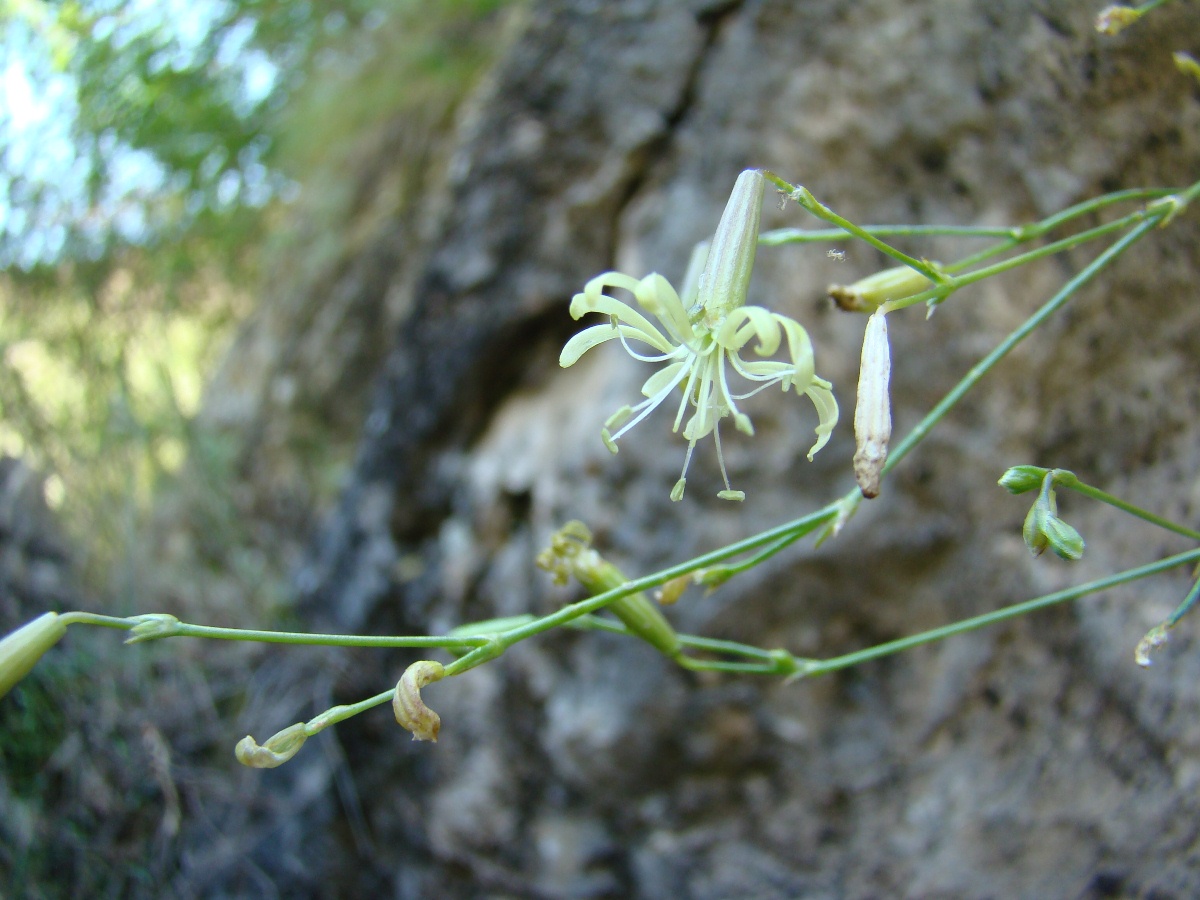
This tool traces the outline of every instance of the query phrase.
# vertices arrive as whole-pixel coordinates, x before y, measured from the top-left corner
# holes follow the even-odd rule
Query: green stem
[[[305,724],[305,734],[310,737],[327,727],[331,726],[360,713],[388,702],[392,699],[395,690],[389,690],[354,704],[337,706],[331,708],[323,712]]]
[[[882,470],[885,474],[891,471],[968,392],[1003,358],[1069,301],[1080,288],[1156,225],[1158,220],[1149,219],[1142,222],[1118,239],[1071,279],[1050,299],[988,354],[971,368],[968,372],[905,437],[891,452]]]
[[[939,269],[925,261],[911,257],[836,213],[816,199],[806,187],[793,185],[772,172],[764,170],[763,174],[765,178],[787,193],[789,197],[815,216],[831,223],[872,245],[887,255],[923,274],[936,284],[941,284],[947,279]]]
[[[384,648],[439,648],[466,645],[476,647],[484,645],[489,641],[484,637],[412,636],[387,636],[315,634],[227,628],[189,624],[181,622],[175,632],[168,636],[174,636],[301,645]]]
[[[846,668],[1027,614],[1057,604],[1075,599],[1163,572],[1175,567],[1200,560],[1200,548],[1072,588],[1052,593],[998,610],[910,636],[825,660],[804,660],[801,665],[801,674],[805,677],[822,674]]]
[[[938,236],[984,238],[1003,238],[1001,242],[955,264],[954,268],[964,268],[1042,236],[1076,218],[1093,213],[1113,204],[1159,199],[1176,193],[1173,189],[1152,188],[1121,190],[1084,201],[1036,222],[1018,226],[998,227],[922,224],[912,225],[870,225],[858,226],[864,231],[877,237],[931,237]],[[827,229],[785,228],[764,232],[760,235],[759,244],[764,246],[835,241],[847,237],[847,232],[843,227]]]
[[[1055,477],[1055,484],[1068,488],[1093,499],[1107,504],[1164,529],[1191,539],[1200,541],[1200,532],[1183,526],[1150,512],[1081,481],[1071,473],[1067,473],[1070,477]],[[1062,470],[1055,470],[1056,474]]]
[[[72,611],[61,615],[60,620],[64,626],[76,624],[82,624],[128,630],[138,623],[133,619],[79,611]]]
[[[1200,596],[1200,579],[1197,579],[1188,594],[1178,607],[1168,618],[1164,624],[1167,629],[1173,628],[1180,620],[1196,603]]]

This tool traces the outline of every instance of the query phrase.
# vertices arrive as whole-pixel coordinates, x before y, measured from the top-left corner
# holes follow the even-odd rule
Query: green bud
[[[998,484],[1014,495],[1018,495],[1040,487],[1049,470],[1044,468],[1031,465],[1018,465],[1008,469],[999,480]]]
[[[926,276],[907,266],[899,266],[878,272],[847,286],[832,284],[828,289],[828,294],[843,311],[872,312],[884,302],[902,299],[929,289],[933,284]]]
[[[138,623],[130,631],[124,643],[131,644],[173,636],[176,628],[180,623],[176,617],[168,614],[146,614],[133,617]]]
[[[0,697],[6,695],[23,677],[29,673],[40,658],[60,640],[65,633],[66,627],[56,613],[48,612],[12,632],[0,640]]]
[[[1040,556],[1050,544],[1043,527],[1047,515],[1040,503],[1035,503],[1029,511],[1023,525],[1022,534],[1025,544],[1035,557]]]
[[[1064,470],[1049,470],[1043,477],[1039,495],[1026,517],[1022,531],[1024,541],[1034,556],[1039,556],[1048,548],[1061,558],[1073,561],[1081,558],[1085,544],[1078,531],[1058,517],[1054,485],[1060,476],[1064,481],[1076,478],[1071,472]]]
[[[739,175],[708,249],[704,267],[697,285],[697,302],[704,311],[707,324],[714,328],[731,311],[745,304],[757,248],[765,180],[761,170],[747,169]]]
[[[1177,51],[1173,53],[1173,60],[1178,71],[1193,78],[1200,84],[1200,62],[1194,57],[1182,51]]]
[[[1129,26],[1135,23],[1142,15],[1140,11],[1132,7],[1121,5],[1113,5],[1102,10],[1097,16],[1095,27],[1098,32],[1110,36],[1116,35]]]
[[[1083,539],[1077,530],[1056,516],[1049,516],[1043,524],[1043,531],[1049,547],[1056,555],[1065,560],[1076,561],[1082,557],[1085,544]]]

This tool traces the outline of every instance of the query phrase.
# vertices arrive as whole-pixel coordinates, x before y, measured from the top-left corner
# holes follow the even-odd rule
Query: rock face
[[[537,3],[466,121],[449,174],[451,197],[373,397],[353,474],[298,580],[305,612],[318,626],[386,633],[433,633],[467,620],[550,609],[576,595],[552,588],[531,562],[552,531],[569,517],[587,521],[604,552],[628,573],[646,573],[806,513],[852,486],[850,421],[864,319],[821,302],[825,285],[866,276],[885,262],[863,244],[761,248],[750,300],[800,319],[842,404],[842,426],[814,463],[804,459],[816,421],[811,405],[771,391],[750,402],[757,436],[727,435],[725,456],[745,504],[723,503],[711,446],[699,446],[682,503],[668,501],[685,451],[665,412],[638,426],[612,458],[598,438],[605,417],[635,397],[649,372],[609,345],[566,372],[557,368],[571,294],[604,269],[680,279],[691,247],[713,228],[739,170],[754,165],[781,173],[854,221],[1015,225],[1118,187],[1186,185],[1200,176],[1198,87],[1172,69],[1171,50],[1200,51],[1192,6],[1170,4],[1115,39],[1094,32],[1092,3],[699,2]],[[515,647],[499,660],[425,690],[443,725],[439,744],[411,744],[385,714],[365,715],[337,729],[348,763],[339,796],[355,814],[327,829],[357,839],[311,870],[330,895],[596,897],[1182,897],[1199,895],[1200,665],[1188,621],[1148,672],[1132,665],[1133,646],[1189,589],[1182,571],[809,683],[687,675],[638,642],[598,634],[554,633]],[[1185,523],[1197,520],[1200,229],[1191,210],[1129,252],[988,377],[896,471],[835,541],[800,544],[705,596],[693,589],[668,614],[681,630],[824,657],[909,634],[1187,549],[1186,542],[1078,497],[1060,497],[1064,515],[1089,541],[1081,563],[1029,558],[1019,534],[1027,503],[994,485],[1010,464],[1055,465]],[[965,371],[1095,255],[1088,246],[956,294],[928,322],[918,309],[890,316],[895,443]],[[345,703],[392,684],[411,655],[372,663],[357,655],[335,684]],[[949,262],[978,245],[942,238],[904,244],[913,254]],[[799,208],[767,199],[764,227],[814,225]]]

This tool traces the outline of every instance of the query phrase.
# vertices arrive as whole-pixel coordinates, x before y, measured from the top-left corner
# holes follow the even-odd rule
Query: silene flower
[[[776,384],[809,396],[818,412],[817,440],[808,453],[809,460],[826,444],[839,416],[830,383],[815,374],[812,344],[804,328],[791,318],[745,303],[756,250],[765,179],[759,170],[747,170],[740,174],[710,246],[699,246],[689,265],[682,298],[665,278],[655,272],[641,279],[611,271],[592,278],[570,304],[570,313],[575,320],[590,312],[607,316],[608,322],[584,329],[566,344],[560,356],[561,367],[573,365],[586,351],[609,340],[619,340],[628,354],[639,361],[665,364],[642,385],[643,400],[635,406],[623,406],[606,421],[601,438],[615,454],[618,440],[680,389],[673,429],[689,441],[682,472],[670,495],[673,501],[683,498],[687,470],[697,441],[713,435],[725,489],[717,495],[723,499],[743,500],[744,492],[731,490],[721,448],[719,426],[723,418],[732,417],[736,429],[751,436],[754,432],[750,418],[738,408],[738,402]],[[657,325],[635,307],[603,293],[607,287],[628,290],[640,308],[658,321]],[[731,389],[728,368],[750,384],[740,393]],[[742,354],[751,344],[756,358],[744,359]],[[784,359],[770,359],[786,344]]]

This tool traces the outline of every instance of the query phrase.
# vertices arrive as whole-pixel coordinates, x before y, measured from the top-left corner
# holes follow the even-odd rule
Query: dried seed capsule
[[[879,494],[882,471],[887,459],[891,433],[891,418],[889,388],[891,362],[885,314],[877,309],[868,320],[862,349],[857,402],[854,421],[856,450],[853,461],[856,479],[864,496],[871,499]]]
[[[249,734],[235,746],[235,756],[240,763],[249,767],[262,769],[278,767],[293,757],[305,743],[307,736],[305,723],[296,723],[270,737],[264,744],[260,746]]]
[[[413,734],[413,740],[437,741],[440,729],[440,716],[426,705],[421,698],[420,690],[429,684],[441,680],[444,676],[444,667],[438,662],[425,660],[416,662],[408,667],[397,684],[393,696],[393,710],[398,723]]]

